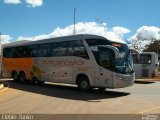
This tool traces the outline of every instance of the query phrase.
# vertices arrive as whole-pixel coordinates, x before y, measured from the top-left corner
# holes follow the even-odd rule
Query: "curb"
[[[156,82],[160,81],[160,79],[135,79],[135,81],[140,82]]]

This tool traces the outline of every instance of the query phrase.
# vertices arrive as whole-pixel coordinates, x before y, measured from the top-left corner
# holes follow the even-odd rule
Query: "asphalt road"
[[[53,84],[49,83],[42,85],[36,85],[31,83],[23,84],[14,82],[10,80],[5,82],[5,87],[2,92],[0,89],[0,113],[20,113],[43,114],[138,114],[153,113],[160,114],[160,82],[142,83],[137,83],[130,87],[118,89],[106,89],[105,91],[101,92],[97,90],[93,90],[89,92],[82,92],[78,90],[75,86],[71,86],[58,84]]]

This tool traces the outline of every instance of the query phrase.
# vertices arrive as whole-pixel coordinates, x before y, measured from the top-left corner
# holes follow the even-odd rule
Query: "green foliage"
[[[157,52],[157,50],[160,54],[160,40],[156,40],[150,44],[145,47],[147,48],[142,51],[146,52]]]

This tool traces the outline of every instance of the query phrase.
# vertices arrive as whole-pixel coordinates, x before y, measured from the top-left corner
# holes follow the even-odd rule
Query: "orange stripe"
[[[30,70],[32,66],[32,58],[2,58],[3,62],[3,63],[5,66],[8,72],[9,71],[11,74],[13,70],[16,70],[18,72],[22,70],[26,73],[26,75],[27,79],[31,79],[30,72]]]

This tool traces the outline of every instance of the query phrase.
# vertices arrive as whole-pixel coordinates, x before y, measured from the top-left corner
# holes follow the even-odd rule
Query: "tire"
[[[26,76],[24,72],[20,72],[19,77],[19,81],[22,83],[26,82]]]
[[[90,88],[90,84],[88,78],[83,78],[79,80],[78,81],[78,88],[82,91],[88,91]]]
[[[17,72],[13,72],[12,75],[13,80],[16,82],[18,81],[18,76]]]
[[[106,88],[101,87],[97,89],[100,91],[104,91]]]

